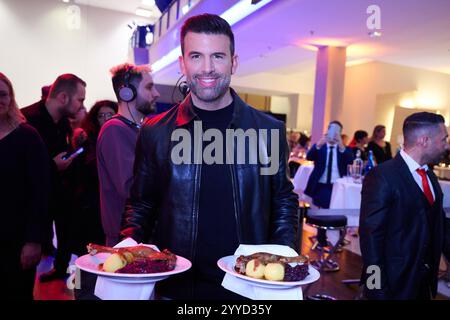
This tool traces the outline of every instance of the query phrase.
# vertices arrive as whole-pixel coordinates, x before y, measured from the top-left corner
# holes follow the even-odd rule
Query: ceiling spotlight
[[[187,4],[182,7],[182,11],[183,15],[186,15],[190,8],[189,4]]]
[[[153,43],[154,39],[154,34],[152,32],[148,32],[145,37],[146,45],[149,46]]]
[[[155,0],[142,0],[142,4],[147,6],[151,6],[150,7],[155,5]]]
[[[139,8],[138,9],[137,8],[135,12],[136,14],[136,15],[148,18],[152,16],[153,16],[153,12],[150,10]]]
[[[71,1],[69,0],[61,0],[65,3],[69,3]]]
[[[370,37],[375,38],[381,37],[382,33],[379,31],[371,31],[368,33]]]

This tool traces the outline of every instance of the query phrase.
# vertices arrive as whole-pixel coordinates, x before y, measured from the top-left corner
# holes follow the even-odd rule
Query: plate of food
[[[147,245],[140,245],[128,247],[114,248],[93,244],[87,245],[88,254],[80,257],[75,261],[75,265],[79,268],[84,271],[111,278],[117,281],[128,282],[140,282],[145,281],[150,282],[154,282],[162,280],[172,275],[187,271],[192,265],[188,259],[176,255],[168,250],[158,251],[153,246]]]
[[[317,281],[320,277],[320,272],[308,264],[308,257],[302,255],[294,257],[287,257],[264,252],[258,252],[251,255],[243,256],[231,255],[219,259],[217,263],[220,269],[233,276],[237,277],[257,286],[269,288],[286,288],[304,285]]]

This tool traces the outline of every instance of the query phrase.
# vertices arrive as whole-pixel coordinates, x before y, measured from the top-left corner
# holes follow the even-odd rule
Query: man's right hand
[[[73,157],[69,157],[69,158],[65,160],[61,158],[68,152],[61,152],[61,153],[54,157],[53,160],[55,163],[57,167],[58,171],[63,171],[67,169],[67,168],[71,163],[73,159]]]
[[[326,133],[316,144],[316,147],[319,149],[325,144],[328,142],[328,137]]]

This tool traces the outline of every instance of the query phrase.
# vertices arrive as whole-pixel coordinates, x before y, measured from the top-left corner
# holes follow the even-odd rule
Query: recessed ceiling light
[[[370,37],[374,38],[381,37],[382,33],[379,31],[372,31],[368,33]]]
[[[187,4],[182,7],[182,11],[183,15],[186,15],[190,8],[189,4]]]
[[[153,12],[149,10],[140,8],[138,8],[138,10],[137,8],[135,12],[136,14],[136,15],[149,18],[149,17],[153,16]]]
[[[71,1],[69,0],[61,0],[65,3],[69,3]]]
[[[153,7],[155,4],[155,0],[142,0],[142,4],[145,6]]]
[[[142,0],[142,4],[148,6],[154,6],[155,4],[155,0]]]

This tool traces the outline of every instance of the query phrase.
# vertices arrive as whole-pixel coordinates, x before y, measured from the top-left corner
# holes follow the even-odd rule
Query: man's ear
[[[180,55],[178,59],[179,61],[180,69],[183,75],[186,75],[186,70],[184,62],[184,59],[182,55],[181,56]]]
[[[418,136],[417,143],[421,146],[426,147],[431,141],[429,137],[427,136],[420,136],[419,138]]]
[[[239,56],[235,54],[232,58],[232,63],[231,74],[235,74],[236,71],[239,63]]]
[[[57,96],[57,98],[58,102],[62,105],[66,105],[69,102],[70,98],[68,94],[67,93],[63,91],[64,92],[60,92]]]

